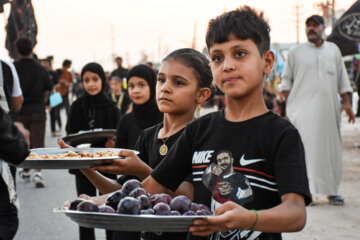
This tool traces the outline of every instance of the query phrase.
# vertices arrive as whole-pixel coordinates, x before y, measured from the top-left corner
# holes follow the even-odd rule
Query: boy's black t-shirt
[[[304,196],[306,204],[311,203],[311,196],[309,190],[305,161],[304,150],[300,135],[295,127],[286,120],[270,111],[257,117],[241,122],[231,122],[225,119],[224,111],[219,111],[207,115],[189,124],[183,133],[165,158],[151,174],[154,179],[164,186],[174,191],[188,174],[192,173],[192,181],[194,185],[194,202],[201,203],[213,208],[219,204],[202,182],[203,173],[209,171],[208,167],[216,165],[219,159],[230,154],[232,169],[233,173],[244,175],[250,184],[252,192],[252,200],[244,203],[243,208],[260,210],[271,208],[281,203],[281,195],[288,193],[297,193]],[[216,233],[209,239],[231,239],[237,235],[236,239],[248,239],[242,235],[260,234],[260,232],[240,231],[229,233]],[[281,239],[281,234],[267,233],[262,233],[258,239]]]

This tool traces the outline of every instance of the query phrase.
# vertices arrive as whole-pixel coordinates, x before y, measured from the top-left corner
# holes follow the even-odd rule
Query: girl
[[[212,83],[212,77],[209,66],[209,62],[207,58],[196,50],[190,49],[179,49],[169,54],[163,61],[160,67],[157,78],[156,93],[156,99],[160,111],[164,113],[164,117],[163,122],[145,130],[141,134],[136,145],[136,149],[140,151],[139,157],[135,155],[132,151],[123,150],[118,154],[125,157],[125,159],[110,161],[114,164],[110,166],[100,166],[93,169],[120,174],[131,174],[136,176],[142,180],[150,174],[153,168],[157,166],[177,139],[181,134],[185,126],[194,119],[194,112],[198,106],[204,103],[210,96],[213,88]],[[100,191],[109,193],[121,188],[121,183],[105,178],[97,172],[90,170],[85,170],[84,173]],[[146,239],[186,239],[186,233],[164,233],[159,236],[152,234],[147,234]],[[171,194],[176,195],[188,193],[192,193],[192,184],[185,180],[176,192]],[[92,199],[101,201],[100,197]],[[193,195],[187,194],[191,199]],[[123,239],[121,235],[117,239]],[[103,201],[107,197],[102,197]]]
[[[124,148],[133,149],[141,131],[144,129],[157,124],[162,121],[163,115],[159,110],[156,104],[155,95],[156,74],[151,68],[145,65],[137,65],[130,70],[127,75],[128,83],[127,81],[129,95],[133,103],[133,111],[123,116],[120,120],[117,131],[116,146],[118,148]]]
[[[97,128],[112,129],[116,128],[119,117],[119,111],[114,102],[108,98],[104,90],[106,83],[105,73],[100,65],[96,63],[88,63],[83,68],[81,72],[81,80],[85,91],[84,95],[76,100],[71,107],[68,120],[66,127],[67,134],[71,134],[76,133],[82,130],[89,130]],[[79,170],[70,170],[70,174],[75,174],[77,193],[78,194],[96,195],[96,189]],[[93,229],[85,228],[80,227],[80,239],[90,240],[95,238]],[[109,140],[99,140],[99,141],[90,145],[93,147],[104,147]],[[106,175],[111,178],[115,178],[115,175]]]
[[[131,100],[128,95],[127,92],[123,91],[122,86],[122,80],[117,76],[112,76],[109,82],[109,83],[111,90],[111,99],[115,102],[121,113],[121,116],[128,112],[129,107],[131,103]]]

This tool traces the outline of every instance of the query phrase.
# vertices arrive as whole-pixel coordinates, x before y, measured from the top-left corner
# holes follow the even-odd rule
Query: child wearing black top
[[[96,63],[88,63],[83,68],[81,72],[81,78],[85,91],[84,95],[76,100],[71,106],[69,116],[66,127],[67,134],[77,133],[82,130],[89,130],[98,128],[109,129],[113,129],[117,126],[120,113],[114,102],[110,100],[104,90],[107,83],[106,82],[105,74],[102,67]],[[78,170],[70,170],[70,174],[75,174],[76,186],[78,195],[83,194],[92,195],[90,196],[96,195],[96,189],[86,177]],[[92,229],[80,227],[80,239],[84,239],[88,240],[95,239],[94,230]],[[91,147],[105,147],[111,139],[106,140],[99,140],[99,142],[92,143]],[[107,174],[108,177],[115,179],[117,175]]]
[[[227,239],[281,239],[281,232],[299,231],[304,227],[306,220],[306,205],[312,201],[308,185],[303,144],[296,128],[285,119],[268,111],[265,105],[262,92],[264,76],[270,73],[274,62],[274,54],[269,50],[270,44],[269,27],[262,15],[247,6],[224,14],[210,21],[207,33],[206,40],[211,60],[211,70],[216,84],[225,95],[227,102],[226,109],[205,116],[189,124],[165,158],[142,184],[147,191],[153,194],[170,190],[175,191],[187,175],[191,173],[194,186],[194,201],[206,204],[214,210],[216,216],[200,220],[195,220],[189,230],[195,235],[200,236],[211,235],[210,239],[222,240]],[[194,236],[189,239],[209,239]]]
[[[122,150],[119,154],[126,157],[125,159],[115,160],[111,160],[112,166],[102,166],[96,167],[93,169],[119,174],[131,174],[136,176],[141,179],[147,178],[153,169],[158,165],[181,134],[185,126],[194,119],[194,113],[199,104],[203,104],[210,96],[214,88],[212,85],[212,77],[209,66],[209,62],[207,58],[196,50],[190,49],[180,49],[171,53],[163,60],[157,77],[156,94],[156,98],[160,111],[164,113],[164,122],[143,131],[139,137],[135,149],[139,150],[139,156],[137,156],[131,151]],[[84,172],[96,187],[97,187],[103,192],[110,192],[121,188],[121,182],[117,183],[109,179],[105,178],[96,172],[87,170],[82,172]],[[146,234],[145,239],[186,239],[187,233],[164,233],[160,236],[153,234]],[[190,179],[185,179],[176,193],[168,192],[173,195],[185,194],[192,199],[193,186]]]

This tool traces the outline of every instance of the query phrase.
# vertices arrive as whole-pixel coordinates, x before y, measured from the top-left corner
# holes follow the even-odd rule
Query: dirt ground
[[[311,240],[320,240],[324,239],[329,240],[355,240],[360,239],[360,153],[360,118],[356,118],[355,124],[351,124],[347,123],[347,120],[343,114],[341,127],[344,144],[344,150],[343,154],[344,168],[342,180],[339,191],[345,200],[345,206],[330,206],[326,200],[325,196],[319,196],[320,203],[316,205],[307,207],[307,222],[305,227],[301,232],[293,233],[283,233],[283,239],[286,240],[304,239]]]

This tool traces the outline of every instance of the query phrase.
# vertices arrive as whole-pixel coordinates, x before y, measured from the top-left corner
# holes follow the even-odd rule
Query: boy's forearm
[[[300,195],[292,193],[282,195],[282,203],[279,205],[271,209],[258,211],[259,216],[259,220],[254,229],[264,232],[292,232],[299,231],[305,226],[306,220],[306,211],[304,198]]]

